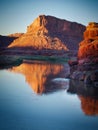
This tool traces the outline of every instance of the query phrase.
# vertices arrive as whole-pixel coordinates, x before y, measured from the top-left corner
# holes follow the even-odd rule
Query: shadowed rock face
[[[96,57],[98,57],[98,23],[90,22],[92,23],[88,23],[90,24],[86,27],[86,31],[84,33],[84,39],[80,44],[79,50],[78,53],[78,57],[80,60],[85,58],[89,58],[87,59],[91,58],[89,59]]]
[[[11,34],[7,36],[4,36],[0,35],[0,48],[4,48],[9,46],[14,40],[18,38],[22,35],[24,34],[22,33],[14,33],[16,34]]]
[[[31,25],[27,27],[27,32],[19,38],[13,42],[9,45],[9,49],[11,47],[30,47],[30,46],[34,48],[41,49],[47,48],[45,49],[67,50],[69,49],[74,50],[78,49],[78,44],[82,39],[83,33],[85,29],[85,26],[82,25],[77,23],[64,20],[59,19],[51,16],[40,15],[39,17],[35,19],[35,20]]]
[[[13,43],[13,40],[17,39],[15,37],[3,36],[0,35],[0,48],[2,48],[7,47],[12,41]]]

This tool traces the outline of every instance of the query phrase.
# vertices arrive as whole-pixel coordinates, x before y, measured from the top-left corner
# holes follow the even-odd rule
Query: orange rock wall
[[[80,41],[80,45],[78,53],[78,58],[80,59],[90,57],[88,58],[97,57],[98,55],[98,23],[91,22],[93,23],[89,23],[89,25],[87,27],[85,32],[84,33],[84,39],[81,43]]]

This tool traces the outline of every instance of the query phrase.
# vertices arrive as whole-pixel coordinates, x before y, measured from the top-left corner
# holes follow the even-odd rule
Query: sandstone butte
[[[66,20],[59,19],[55,17],[51,16],[40,15],[39,17],[35,19],[33,23],[29,26],[27,28],[27,32],[19,37],[19,38],[13,41],[8,47],[8,48],[23,47],[23,48],[28,47],[41,50],[42,49],[60,50],[76,50],[78,49],[78,45],[81,40],[83,40],[83,33],[85,30],[85,26],[81,24],[75,22],[71,22]]]
[[[95,57],[97,61],[98,53],[98,23],[92,22],[90,22],[86,28],[86,31],[84,33],[84,40],[81,42],[80,43],[78,54],[78,56],[79,60],[88,58],[89,59],[95,59]]]

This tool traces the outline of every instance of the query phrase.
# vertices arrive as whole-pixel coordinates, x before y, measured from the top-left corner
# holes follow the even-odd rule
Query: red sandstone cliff
[[[85,29],[85,26],[82,25],[77,23],[68,21],[66,20],[62,20],[55,17],[51,16],[40,15],[39,17],[35,19],[35,20],[31,25],[27,27],[27,32],[23,35],[17,39],[8,46],[9,48],[14,47],[32,47],[36,49],[45,49],[62,50],[69,50],[67,49],[76,50],[78,48],[78,44],[82,39],[83,33]]]
[[[92,23],[88,23],[90,24],[86,27],[86,31],[84,33],[84,39],[81,43],[80,41],[80,45],[78,53],[78,58],[81,59],[85,58],[89,58],[92,59],[90,58],[98,57],[98,23],[90,22]]]
[[[84,39],[80,44],[78,54],[78,62],[69,62],[69,63],[71,67],[71,76],[70,76],[71,78],[76,80],[80,80],[84,81],[84,82],[88,87],[88,85],[90,86],[94,86],[94,87],[98,86],[98,23],[92,22],[86,27],[86,31],[84,33]]]

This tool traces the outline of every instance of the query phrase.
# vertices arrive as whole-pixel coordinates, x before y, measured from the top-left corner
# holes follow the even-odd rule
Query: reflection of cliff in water
[[[86,115],[98,115],[98,99],[90,98],[92,97],[87,97],[79,96],[79,98],[81,101],[81,107],[83,111]]]
[[[10,69],[11,71],[21,73],[24,75],[26,80],[33,90],[34,91],[37,93],[45,93],[55,91],[59,89],[62,89],[60,85],[55,85],[53,81],[52,83],[52,79],[60,77],[61,79],[61,77],[65,77],[66,75],[66,71],[68,71],[68,69],[61,64],[55,64],[43,62],[41,63],[34,62],[36,63],[24,63],[17,67],[12,67],[12,69]]]
[[[72,80],[70,82],[70,86],[68,90],[69,93],[73,94],[77,94],[81,102],[81,108],[86,115],[98,115],[98,88],[96,87],[91,86],[93,87],[91,87],[85,86],[83,82]]]
[[[67,92],[73,94],[77,94],[79,99],[80,99],[81,103],[81,108],[86,115],[98,115],[98,90],[97,86],[96,88],[92,86],[93,87],[89,87],[85,86],[83,82],[81,81],[69,80],[71,81],[65,79],[67,73],[68,74],[69,72],[67,63],[66,65],[60,64],[56,64],[44,62],[36,62],[34,63],[24,63],[19,66],[15,67],[12,67],[12,69],[10,69],[10,71],[23,74],[25,76],[26,82],[30,85],[34,92],[36,92],[38,94],[53,92],[59,90],[66,89],[67,87]]]

